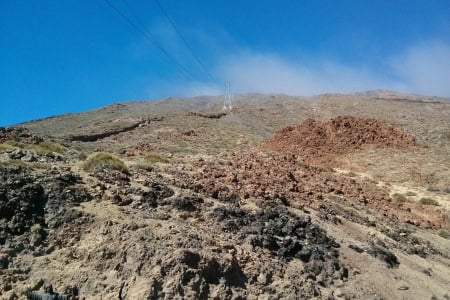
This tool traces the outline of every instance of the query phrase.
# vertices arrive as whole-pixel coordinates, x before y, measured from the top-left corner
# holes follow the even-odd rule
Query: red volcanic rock
[[[242,153],[235,153],[222,158],[229,163],[214,161],[199,161],[196,166],[201,172],[186,174],[182,181],[190,188],[199,192],[203,192],[215,198],[228,202],[245,201],[249,198],[255,198],[260,199],[268,205],[282,203],[300,207],[305,206],[318,207],[325,204],[329,201],[347,201],[375,209],[383,214],[401,222],[411,223],[425,227],[439,227],[447,221],[438,211],[422,207],[412,203],[405,203],[401,205],[393,200],[385,190],[367,186],[367,184],[320,167],[307,164],[299,156],[288,153],[270,154],[250,151]]]
[[[324,122],[312,119],[308,119],[299,125],[286,127],[275,134],[272,139],[268,140],[262,147],[264,149],[296,154],[308,160],[313,162],[317,161],[322,162],[327,159],[331,159],[335,156],[357,150],[373,147],[394,147],[401,148],[416,145],[415,137],[405,133],[381,120],[366,118],[358,118],[347,116],[340,116]]]

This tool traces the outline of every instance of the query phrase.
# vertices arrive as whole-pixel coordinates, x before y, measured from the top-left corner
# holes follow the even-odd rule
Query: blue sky
[[[327,92],[354,92],[380,88],[407,92],[450,97],[450,1],[395,1],[391,0],[329,1],[260,0],[256,1],[208,0],[159,0],[196,54],[218,81],[212,82],[186,48],[157,6],[154,0],[110,0],[113,5],[153,35],[172,58],[189,71],[194,79],[185,78],[176,65],[166,59],[159,49],[117,15],[103,0],[0,0],[0,126],[61,113],[81,111],[120,101],[223,93],[224,81],[229,80],[236,92],[286,93],[296,95],[309,95]]]

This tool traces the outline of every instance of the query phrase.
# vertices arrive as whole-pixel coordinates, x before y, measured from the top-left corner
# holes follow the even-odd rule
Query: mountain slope
[[[76,291],[87,299],[310,299],[445,299],[449,298],[450,232],[450,103],[442,99],[380,91],[343,95],[329,94],[312,97],[249,94],[237,95],[232,112],[223,112],[221,97],[202,97],[119,103],[83,113],[63,115],[29,122],[0,130],[0,299],[24,299],[27,291],[36,291],[50,283],[57,292]]]

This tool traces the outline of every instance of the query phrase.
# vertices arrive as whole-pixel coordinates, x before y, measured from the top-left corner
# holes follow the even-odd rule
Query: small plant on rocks
[[[111,167],[112,169],[117,170],[124,173],[128,173],[128,169],[124,162],[118,157],[110,153],[104,152],[97,152],[88,156],[83,165],[84,170],[89,171],[93,171],[98,166],[103,165],[107,165]]]
[[[6,143],[1,143],[0,146],[0,152],[7,151],[15,148],[14,147],[14,146],[11,145]]]
[[[420,203],[424,205],[428,205],[439,206],[439,205],[438,201],[432,198],[428,198],[424,197],[420,199]]]
[[[154,153],[148,153],[145,158],[145,161],[148,163],[168,163],[170,162],[169,159],[161,155]]]
[[[37,154],[42,155],[47,155],[51,153],[57,153],[61,154],[65,152],[66,152],[67,148],[62,145],[58,143],[46,142],[42,142],[38,144],[30,146],[30,149],[35,151]]]
[[[394,199],[399,202],[403,202],[407,201],[407,197],[406,199],[405,195],[398,193],[394,193],[393,196]]]
[[[357,174],[355,172],[351,171],[346,174],[346,175],[350,177],[357,177]]]

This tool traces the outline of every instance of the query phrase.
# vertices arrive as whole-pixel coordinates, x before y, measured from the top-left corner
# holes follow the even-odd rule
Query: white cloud
[[[217,70],[221,78],[226,78],[231,81],[235,90],[239,92],[282,93],[294,95],[310,95],[327,92],[336,92],[343,93],[348,92],[363,91],[371,89],[392,87],[395,85],[380,79],[369,70],[361,67],[350,67],[332,61],[322,60],[317,60],[307,65],[295,61],[284,59],[282,57],[272,54],[254,54],[247,52],[227,59],[219,66]]]
[[[391,63],[394,72],[401,80],[405,91],[422,94],[450,97],[450,44],[437,41],[432,41],[411,47],[403,54],[394,58]]]
[[[211,72],[221,81],[231,81],[234,92],[283,93],[293,95],[311,95],[330,92],[341,93],[348,93],[379,89],[385,89],[403,92],[437,96],[450,97],[450,43],[435,40],[405,47],[383,61],[374,61],[368,56],[366,65],[344,64],[338,61],[320,56],[311,56],[306,59],[298,60],[286,57],[281,53],[272,53],[250,50],[239,47],[227,33],[215,28],[215,35],[205,34],[203,30],[185,28],[184,30],[194,45],[204,45],[203,53],[212,53],[209,60],[217,62]],[[174,57],[184,65],[189,67],[189,71],[195,75],[206,77],[173,30],[167,27],[166,23],[159,20],[152,25],[151,30]],[[175,96],[214,95],[223,93],[223,87],[203,82],[157,82],[152,88],[153,92],[156,85],[159,95]]]
[[[290,59],[286,59],[276,54],[264,53],[252,53],[248,51],[224,59],[217,67],[217,72],[221,78],[231,80],[236,91],[241,92],[284,93],[294,95],[310,95],[331,92],[346,93],[379,89],[386,89],[404,92],[435,96],[450,97],[450,44],[434,41],[410,47],[402,52],[387,59],[388,63],[384,70],[378,71],[363,66],[345,65],[338,62],[317,57],[307,63],[303,63]]]

